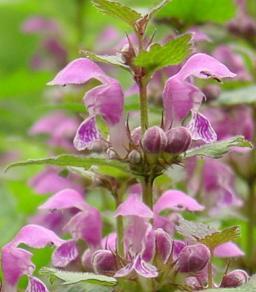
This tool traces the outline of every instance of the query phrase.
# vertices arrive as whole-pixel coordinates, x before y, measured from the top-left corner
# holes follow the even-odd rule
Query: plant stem
[[[147,94],[147,83],[143,77],[139,77],[138,84],[139,88],[140,100],[140,116],[141,122],[140,120],[141,126],[141,130],[143,134],[148,127],[148,113]]]
[[[116,217],[117,235],[117,250],[118,254],[120,257],[124,257],[124,244],[123,240],[124,236],[123,223],[123,218],[122,216],[118,216]],[[116,194],[116,209],[122,202],[123,192],[122,187]]]
[[[152,209],[153,207],[153,181],[155,180],[150,177],[144,177],[142,182],[143,192],[143,200],[146,205]]]
[[[248,218],[247,227],[247,257],[250,262],[251,260],[253,255],[254,241],[254,221],[255,209],[254,205],[255,201],[254,184],[254,182],[253,181],[248,183],[249,193],[248,192],[247,206],[248,210],[247,211]]]
[[[85,16],[84,18],[85,4],[85,0],[76,0],[76,18],[77,36],[77,41],[78,45],[80,45],[83,39],[84,33],[84,22]]]
[[[209,259],[208,268],[208,288],[213,288],[213,278],[212,263],[212,250],[211,253],[211,258]]]

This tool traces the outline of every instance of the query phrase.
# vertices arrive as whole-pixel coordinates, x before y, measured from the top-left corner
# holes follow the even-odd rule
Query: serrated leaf
[[[233,226],[225,229],[221,231],[219,231],[215,228],[206,224],[188,221],[182,218],[181,220],[180,218],[179,224],[176,229],[181,234],[185,237],[193,238],[209,247],[212,250],[217,247],[217,246],[227,242],[232,241],[236,239],[240,236],[240,230],[238,226]]]
[[[81,50],[81,52],[85,57],[94,61],[99,62],[115,65],[127,70],[129,70],[129,67],[126,65],[124,63],[121,57],[121,55],[98,55],[92,52],[84,50]]]
[[[236,288],[216,288],[204,290],[204,291],[209,292],[255,292],[256,290],[256,275],[254,275],[250,278],[249,282],[244,285],[241,286]]]
[[[44,158],[38,159],[32,159],[25,161],[18,162],[10,164],[6,169],[6,171],[10,169],[11,168],[19,166],[36,165],[52,165],[66,167],[66,166],[77,167],[82,167],[86,169],[90,168],[92,166],[107,166],[111,168],[116,168],[122,171],[127,172],[128,170],[125,164],[119,161],[115,160],[110,160],[105,157],[100,158],[100,157],[76,155],[63,154],[55,157]]]
[[[50,276],[54,276],[59,279],[64,281],[63,285],[77,284],[75,283],[83,282],[87,282],[93,284],[101,285],[106,286],[112,286],[116,285],[117,281],[115,278],[102,275],[94,274],[95,273],[90,273],[72,272],[59,270],[54,268],[49,268],[45,267],[40,270],[41,273],[46,274]]]
[[[162,46],[158,44],[152,45],[149,51],[142,51],[134,60],[134,64],[138,66],[146,68],[147,72],[152,72],[161,68],[171,65],[175,65],[180,63],[188,56],[191,51],[191,40],[192,34],[185,34],[174,39],[170,41],[166,44]]]
[[[170,3],[159,13],[159,17],[166,18],[173,18],[177,19],[182,22],[188,24],[193,24],[207,22],[211,21],[217,23],[222,23],[231,19],[235,16],[236,8],[235,4],[233,0],[172,0],[173,1]]]
[[[202,146],[190,149],[184,153],[184,158],[189,158],[195,156],[205,156],[215,158],[220,158],[229,151],[231,147],[243,147],[252,148],[252,144],[242,136],[236,136],[225,140],[223,140],[208,144],[206,144]]]
[[[225,91],[223,91],[217,101],[218,104],[228,106],[233,106],[243,104],[255,104],[256,102],[256,86],[247,86],[249,87],[245,87],[233,90]]]
[[[162,8],[168,4],[171,0],[163,0],[163,1],[154,7],[149,11],[147,15],[148,15],[149,19],[152,18],[153,15],[159,12]]]
[[[238,226],[233,226],[220,231],[216,232],[209,235],[198,241],[206,245],[212,250],[217,247],[217,246],[227,242],[232,241],[240,237],[240,230]]]
[[[113,16],[120,19],[128,24],[133,27],[137,20],[138,21],[141,17],[142,19],[142,15],[136,11],[120,3],[115,1],[103,0],[93,0],[92,2],[98,10],[104,14]]]

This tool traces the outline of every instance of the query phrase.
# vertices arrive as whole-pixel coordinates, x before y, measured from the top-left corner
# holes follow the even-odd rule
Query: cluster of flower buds
[[[191,136],[188,130],[184,127],[179,127],[170,129],[166,132],[158,126],[154,126],[148,129],[147,129],[142,139],[142,143],[143,149],[147,152],[151,153],[155,153],[166,152],[172,154],[180,154],[188,149],[192,141]]]

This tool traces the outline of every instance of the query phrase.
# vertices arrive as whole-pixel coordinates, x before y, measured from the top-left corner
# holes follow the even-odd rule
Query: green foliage
[[[149,51],[143,51],[135,58],[134,63],[135,65],[143,67],[149,72],[151,73],[154,71],[170,65],[175,65],[180,63],[188,56],[191,51],[191,40],[192,34],[185,34],[174,39],[170,41],[166,44],[162,46],[158,44],[155,44],[151,46]]]
[[[236,9],[235,4],[233,0],[173,0],[159,13],[159,17],[175,18],[188,24],[203,23],[209,21],[217,23],[223,23],[229,20],[235,16]]]
[[[243,87],[238,89],[227,91],[223,91],[217,101],[218,104],[226,106],[232,106],[244,104],[255,104],[256,102],[256,87],[254,84],[253,86]]]
[[[179,222],[179,226],[177,227],[177,231],[185,237],[192,238],[196,239],[197,241],[202,243],[206,245],[212,250],[219,245],[236,239],[239,238],[240,234],[240,230],[238,226],[235,226],[229,227],[221,231],[219,231],[215,228],[206,224],[189,221],[185,220],[186,219],[181,219]]]
[[[97,62],[100,62],[109,64],[118,66],[127,70],[129,69],[129,67],[123,63],[123,61],[121,57],[121,54],[117,55],[112,55],[114,56],[108,55],[99,55],[92,52],[82,50],[81,52],[85,57]]]
[[[117,281],[115,278],[102,275],[99,275],[91,273],[86,273],[72,272],[64,271],[52,268],[50,268],[44,267],[46,268],[42,268],[40,272],[43,274],[47,274],[49,276],[53,276],[59,279],[64,281],[63,285],[77,284],[75,283],[83,282],[87,282],[93,284],[101,285],[106,286],[112,286],[116,285]]]
[[[252,144],[242,136],[237,136],[224,140],[218,141],[210,144],[206,144],[202,146],[190,149],[186,152],[184,158],[189,158],[195,156],[205,156],[215,158],[220,158],[225,154],[233,147],[241,147],[252,148]]]
[[[17,166],[36,165],[49,165],[64,166],[78,167],[89,168],[92,166],[107,166],[111,168],[116,168],[122,171],[127,171],[126,165],[125,164],[115,160],[110,160],[105,157],[100,158],[100,156],[95,157],[93,156],[88,156],[63,154],[55,157],[44,158],[40,159],[32,159],[25,161],[10,164],[7,168],[6,170]]]
[[[133,27],[138,20],[142,17],[142,15],[136,11],[118,2],[106,0],[93,0],[92,2],[98,10],[104,14],[113,16],[120,19],[128,24]]]

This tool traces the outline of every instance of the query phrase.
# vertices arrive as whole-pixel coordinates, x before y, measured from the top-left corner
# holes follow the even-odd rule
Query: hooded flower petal
[[[183,80],[187,79],[190,76],[192,76],[205,79],[210,77],[219,79],[226,78],[232,78],[236,76],[236,74],[232,73],[226,66],[213,57],[210,56],[206,54],[201,53],[197,53],[190,57],[187,61],[182,67],[180,71],[176,74],[176,77]]]
[[[211,77],[217,79],[217,80],[228,77],[233,77],[236,75],[230,71],[227,67],[214,58],[208,55],[199,53],[191,56],[178,72],[167,80],[163,93],[163,102],[165,113],[165,128],[168,129],[173,122],[178,121],[184,118],[188,114],[190,110],[198,111],[200,105],[204,96],[204,94],[196,87],[187,81],[188,77],[192,76],[200,78],[207,78]]]
[[[44,227],[37,225],[31,224],[25,226],[19,231],[15,237],[10,243],[11,244],[16,247],[20,244],[24,244],[34,248],[42,248],[48,245],[54,244],[52,245],[58,246],[65,242],[60,238],[52,231]]]
[[[53,266],[58,267],[66,267],[69,263],[77,258],[79,254],[78,251],[76,244],[77,243],[73,240],[69,240],[64,243],[57,248],[52,255],[52,262]]]
[[[47,292],[49,291],[45,284],[39,279],[35,277],[30,277],[29,280],[28,285],[25,291],[26,292]]]
[[[115,213],[115,216],[137,216],[143,218],[151,218],[153,217],[153,213],[150,209],[150,208],[145,205],[141,200],[138,194],[131,194],[124,202],[119,205]]]
[[[91,146],[92,148],[94,142],[98,141],[100,138],[100,134],[98,130],[96,125],[96,121],[94,116],[88,118],[83,122],[81,124],[77,130],[73,143],[75,148],[79,151],[87,149],[91,149]]]
[[[75,240],[81,239],[85,240],[88,244],[88,245],[93,247],[97,247],[99,246],[101,242],[102,233],[102,223],[100,214],[98,210],[97,209],[90,206],[91,207],[86,210],[78,213],[73,217],[71,219],[66,225],[63,230],[70,232]]]
[[[148,262],[154,257],[155,253],[156,246],[155,233],[151,226],[148,229],[144,239],[144,246],[142,254],[142,258],[147,262]]]
[[[178,211],[186,210],[191,211],[202,211],[204,208],[204,206],[200,205],[196,200],[187,195],[181,191],[177,190],[169,190],[165,192],[164,192],[160,198],[159,198],[154,206],[154,211],[155,213],[159,213],[164,210],[167,209]]]
[[[197,112],[193,112],[192,114],[192,118],[190,122],[187,126],[191,133],[193,141],[194,140],[202,140],[206,143],[208,143],[215,142],[217,139],[217,135],[213,128],[212,127],[208,119],[203,115]]]
[[[63,86],[71,84],[78,85],[84,84],[90,80],[91,79],[96,79],[103,83],[107,80],[109,79],[108,78],[105,74],[100,68],[100,67],[90,60],[85,58],[79,58],[71,62],[63,69],[57,74],[53,80],[48,83],[48,85],[61,85]]]
[[[70,208],[76,208],[80,210],[84,210],[84,209],[88,208],[88,204],[84,201],[84,199],[81,194],[76,191],[72,189],[67,188],[58,192],[52,196],[42,205],[38,208],[41,209],[60,210]]]
[[[227,242],[227,243],[222,244],[218,246],[214,249],[214,256],[222,258],[236,257],[240,257],[245,255],[244,253],[235,243],[231,242]]]

